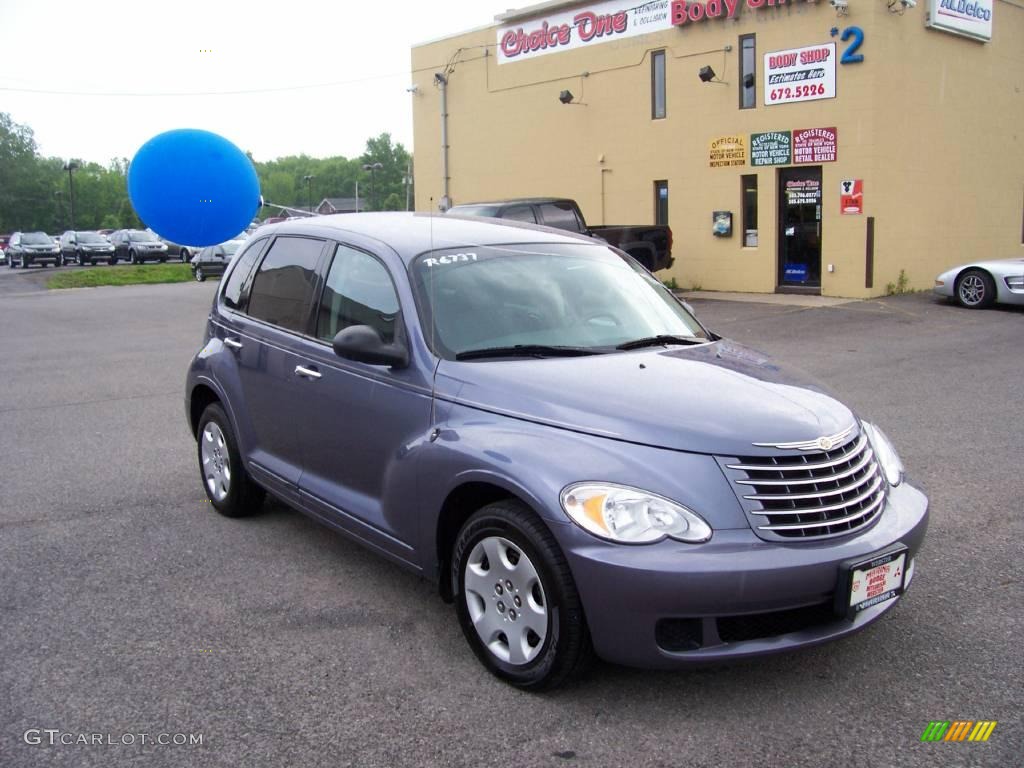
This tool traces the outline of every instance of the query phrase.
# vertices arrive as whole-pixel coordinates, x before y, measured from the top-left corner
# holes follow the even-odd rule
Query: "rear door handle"
[[[314,380],[320,379],[322,374],[314,368],[310,368],[300,365],[295,367],[295,374],[304,377]]]
[[[229,347],[233,349],[241,349],[244,345],[236,339],[230,338],[224,338],[224,344]]]

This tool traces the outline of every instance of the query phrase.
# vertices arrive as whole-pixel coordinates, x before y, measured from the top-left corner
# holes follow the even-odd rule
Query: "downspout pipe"
[[[449,194],[449,159],[448,128],[447,87],[447,76],[442,73],[435,73],[434,80],[440,91],[441,144],[442,174],[442,196],[438,208],[443,212],[448,210],[452,206]]]

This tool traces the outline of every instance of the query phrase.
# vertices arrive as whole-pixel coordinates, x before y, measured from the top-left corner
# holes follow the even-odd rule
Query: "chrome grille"
[[[824,452],[756,457],[740,457],[724,467],[734,471],[733,480],[739,487],[739,495],[758,532],[768,532],[782,538],[817,538],[844,534],[867,525],[876,518],[884,506],[887,484],[866,435],[862,434],[836,449]]]

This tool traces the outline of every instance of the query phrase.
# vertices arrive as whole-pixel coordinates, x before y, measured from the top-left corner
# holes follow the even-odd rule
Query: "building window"
[[[739,106],[742,110],[756,107],[756,59],[755,38],[754,34],[741,35],[739,39],[740,55]]]
[[[666,117],[666,85],[665,50],[653,52],[651,56],[652,114],[652,119],[662,119]]]
[[[757,190],[757,175],[742,175],[741,180],[742,204],[743,236],[743,247],[756,247],[758,243],[758,231],[757,208],[758,199]]]
[[[655,201],[655,225],[664,226],[668,226],[668,182],[665,180],[654,181]]]

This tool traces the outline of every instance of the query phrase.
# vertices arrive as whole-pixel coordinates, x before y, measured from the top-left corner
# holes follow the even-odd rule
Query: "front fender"
[[[569,520],[559,502],[561,491],[572,482],[603,481],[636,487],[670,498],[697,512],[715,529],[750,529],[732,489],[712,456],[668,450],[584,434],[491,413],[461,405],[438,402],[438,438],[423,448],[417,468],[421,518],[419,550],[426,573],[436,571],[438,517],[446,499],[457,488],[469,482],[489,483],[524,501],[549,525],[564,524]]]

